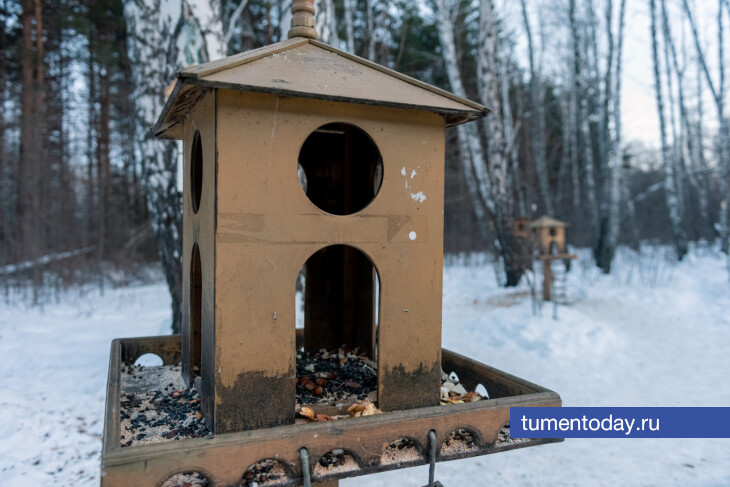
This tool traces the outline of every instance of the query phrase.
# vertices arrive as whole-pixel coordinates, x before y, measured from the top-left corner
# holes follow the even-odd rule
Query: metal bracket
[[[302,465],[303,487],[311,487],[311,475],[309,465],[309,459],[308,450],[305,448],[301,448],[299,451]]]
[[[436,438],[435,431],[431,430],[428,435],[429,439],[429,482],[426,487],[444,487],[439,481],[434,481],[435,474],[436,452]]]

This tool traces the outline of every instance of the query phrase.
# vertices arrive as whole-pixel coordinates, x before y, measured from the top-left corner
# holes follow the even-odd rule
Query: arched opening
[[[478,449],[480,444],[480,440],[478,434],[472,429],[463,427],[459,427],[449,433],[444,442],[442,443],[439,456],[462,453],[472,451]]]
[[[296,322],[304,328],[302,345],[306,351],[332,350],[344,345],[357,348],[371,359],[376,361],[376,336],[378,317],[380,283],[377,270],[368,256],[356,248],[345,245],[332,245],[319,250],[306,261],[297,280],[298,301]]]
[[[423,458],[422,449],[418,443],[411,438],[405,437],[400,437],[389,444],[384,451],[380,460],[381,465],[403,464],[406,463],[419,461]]]
[[[192,202],[192,206],[194,213],[198,212],[201,200],[202,191],[203,169],[203,165],[202,144],[200,134],[197,129],[194,134],[191,152],[190,163],[191,198]]]
[[[319,250],[306,261],[297,279],[295,321],[302,329],[301,349],[297,354],[297,397],[300,404],[313,404],[346,405],[365,400],[377,402],[377,329],[380,285],[377,270],[368,256],[356,248],[345,245],[332,245]]]
[[[152,353],[146,353],[135,359],[134,366],[152,367],[165,365],[162,359],[159,355]]]
[[[300,184],[308,197],[317,207],[328,213],[338,215],[347,215],[355,213],[366,207],[376,197],[382,182],[383,166],[380,153],[376,145],[367,133],[353,125],[345,123],[330,123],[315,130],[306,139],[300,151],[298,173]]]
[[[285,464],[279,460],[273,459],[264,459],[248,467],[244,473],[241,481],[239,487],[254,486],[279,485],[285,481],[290,480],[290,474]]]
[[[198,245],[195,243],[192,250],[190,273],[190,307],[189,311],[190,321],[190,334],[189,338],[190,342],[190,375],[192,379],[200,375],[201,361],[201,347],[202,297],[202,272],[200,254]]]
[[[208,477],[203,473],[196,471],[189,471],[175,474],[169,477],[162,483],[160,487],[179,487],[183,486],[198,487],[208,487],[212,485]]]
[[[349,451],[342,449],[335,449],[326,453],[318,459],[313,468],[313,477],[320,477],[325,476],[358,470],[360,468],[356,457]]]

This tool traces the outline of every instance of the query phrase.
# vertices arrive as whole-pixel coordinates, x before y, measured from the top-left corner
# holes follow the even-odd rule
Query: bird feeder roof
[[[557,227],[566,227],[569,225],[566,223],[558,220],[547,216],[543,216],[533,221],[529,224],[529,228],[534,228]]]
[[[488,111],[484,106],[315,40],[303,38],[294,38],[271,45],[241,53],[218,60],[188,67],[180,71],[175,85],[152,132],[158,137],[181,139],[179,123],[208,89],[232,89],[296,97],[427,111],[443,115],[447,127],[484,117]]]

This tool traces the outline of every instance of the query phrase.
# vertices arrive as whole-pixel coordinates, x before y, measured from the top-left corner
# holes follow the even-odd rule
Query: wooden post
[[[543,270],[544,274],[543,287],[543,301],[551,301],[551,286],[553,279],[551,266],[552,260],[546,257],[543,261]]]
[[[288,32],[288,38],[301,37],[313,39],[317,40],[318,36],[315,27],[315,15],[314,0],[294,0],[291,7],[292,19],[290,24],[291,28]]]

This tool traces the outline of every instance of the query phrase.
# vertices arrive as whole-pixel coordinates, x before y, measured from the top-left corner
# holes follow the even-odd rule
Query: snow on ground
[[[558,307],[558,320],[553,319],[553,307],[546,303],[540,316],[534,315],[528,286],[508,290],[497,287],[492,265],[457,262],[446,266],[444,278],[443,346],[559,392],[566,406],[729,406],[730,390],[726,376],[730,370],[730,286],[724,258],[713,250],[695,249],[681,264],[674,264],[664,248],[648,247],[641,256],[623,250],[611,276],[602,276],[582,253],[568,277],[571,305]],[[104,296],[68,294],[63,302],[41,310],[0,304],[0,415],[0,477],[3,485],[98,485],[101,425],[110,340],[115,337],[159,334],[167,330],[169,302],[164,284],[109,290]],[[436,477],[446,485],[543,486],[547,485],[730,486],[730,439],[570,439],[562,443],[437,464]],[[427,466],[341,481],[341,486],[426,485]]]
[[[22,305],[0,304],[0,483],[4,486],[90,486],[99,484],[101,439],[107,374],[111,340],[115,338],[169,333],[170,298],[165,284],[160,284],[107,290],[102,297],[97,291],[83,294],[68,292],[62,304],[28,309]]]

